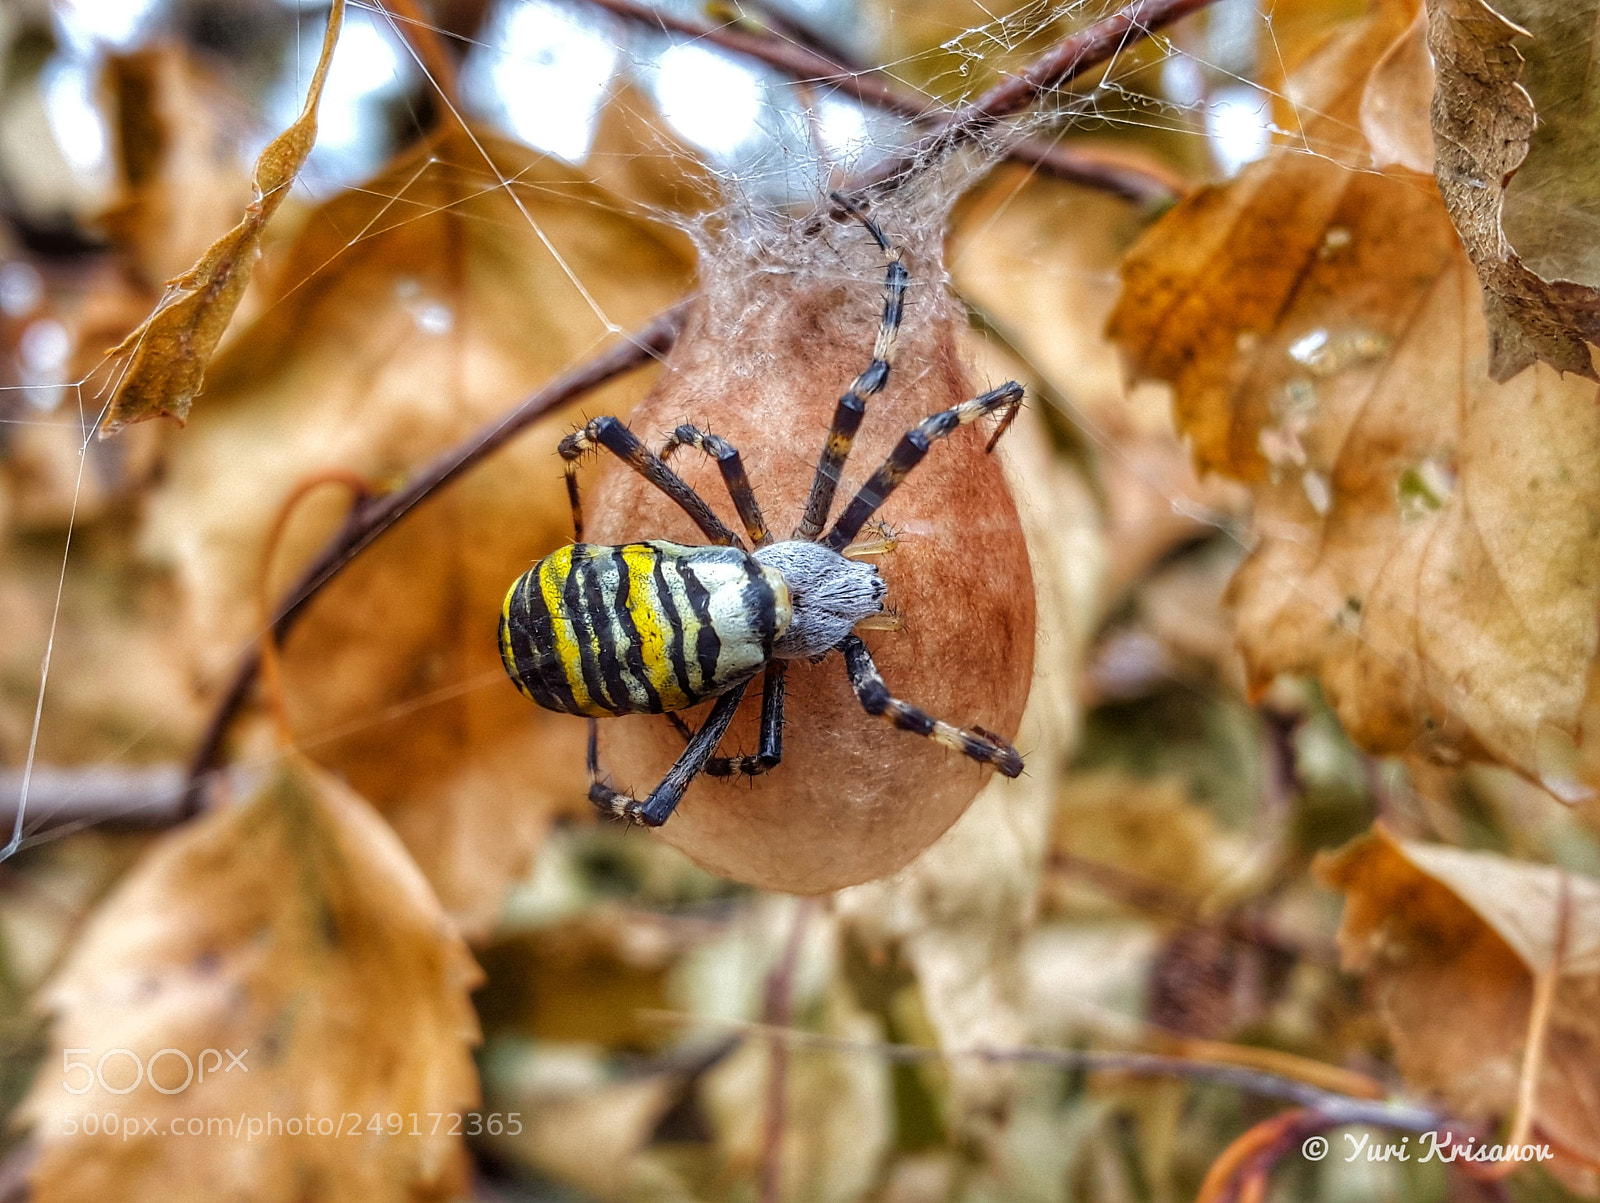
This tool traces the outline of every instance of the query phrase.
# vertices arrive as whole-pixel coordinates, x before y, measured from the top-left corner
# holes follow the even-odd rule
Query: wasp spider
[[[823,534],[841,473],[870,398],[888,383],[909,278],[900,254],[875,223],[842,198],[835,197],[862,223],[888,257],[883,313],[871,361],[838,402],[801,519],[790,540],[773,541],[735,447],[688,424],[674,430],[657,456],[615,417],[598,417],[561,441],[576,541],[544,558],[512,585],[503,604],[499,637],[504,666],[519,690],[545,708],[589,717],[589,798],[604,813],[656,827],[667,820],[696,775],[764,774],[781,763],[786,663],[841,651],[853,690],[866,711],[1016,778],[1023,771],[1022,757],[1008,742],[980,728],[957,728],[891,695],[855,627],[884,624],[886,585],[875,567],[850,557],[891,544],[886,537],[870,547],[852,542],[937,440],[987,414],[1001,415],[990,449],[1022,404],[1022,388],[1012,381],[926,419],[909,431]],[[611,451],[684,510],[713,545],[689,546],[661,540],[606,547],[585,543],[576,474],[579,459],[595,447]],[[688,744],[668,774],[642,801],[605,783],[598,764],[596,718],[639,713],[668,713]],[[692,447],[715,458],[750,547],[665,462],[680,447]],[[754,756],[713,756],[753,678],[764,673],[758,751]],[[693,732],[674,713],[716,698],[704,723]]]

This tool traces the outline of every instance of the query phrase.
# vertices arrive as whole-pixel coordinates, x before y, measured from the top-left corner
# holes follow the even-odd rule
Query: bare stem
[[[760,1203],[780,1203],[782,1194],[782,1145],[786,1122],[786,1095],[788,1060],[788,1043],[781,1039],[769,1041],[769,1071],[760,1184]],[[783,953],[767,978],[763,1012],[766,1025],[776,1030],[788,1029],[792,1014],[794,981],[800,953],[815,899],[805,898],[798,901]]]
[[[1072,1072],[1124,1073],[1131,1076],[1176,1078],[1213,1083],[1261,1097],[1276,1099],[1317,1111],[1333,1125],[1370,1124],[1410,1132],[1434,1131],[1455,1124],[1452,1118],[1407,1100],[1363,1098],[1331,1091],[1284,1075],[1209,1060],[1138,1052],[1021,1046],[996,1048],[980,1047],[953,1049],[851,1039],[773,1025],[720,1021],[674,1011],[642,1011],[654,1021],[692,1027],[708,1026],[784,1042],[791,1047],[879,1057],[897,1063],[941,1062],[971,1058],[993,1063],[1029,1064]]]
[[[1163,27],[1208,6],[1213,0],[1134,0],[1112,15],[1067,37],[1019,73],[1005,80],[947,116],[936,128],[898,158],[885,161],[851,182],[851,188],[861,190],[889,185],[910,170],[918,160],[975,139],[1006,118],[1020,114],[1043,97],[1106,63],[1119,53]]]

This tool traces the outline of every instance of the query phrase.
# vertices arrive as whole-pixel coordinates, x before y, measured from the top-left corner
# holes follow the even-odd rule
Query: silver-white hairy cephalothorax
[[[788,585],[792,615],[788,628],[773,645],[773,657],[787,659],[819,657],[836,647],[861,620],[882,613],[887,586],[875,566],[853,560],[819,543],[803,540],[788,540],[755,549],[753,556],[757,561],[780,572]]]

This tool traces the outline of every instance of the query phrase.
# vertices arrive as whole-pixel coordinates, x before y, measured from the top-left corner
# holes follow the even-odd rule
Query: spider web
[[[578,1],[500,0],[473,33],[434,28],[440,39],[467,43],[456,101],[403,35],[408,16],[370,3],[353,3],[322,107],[322,138],[295,190],[308,207],[368,179],[396,149],[397,114],[425,127],[430,107],[456,109],[478,129],[495,129],[586,169],[620,172],[690,150],[717,183],[719,204],[692,217],[644,197],[614,202],[620,216],[648,215],[685,227],[707,248],[730,227],[773,213],[811,213],[830,188],[906,150],[914,131],[909,121],[694,36],[657,28]],[[1121,49],[1093,84],[1063,94],[985,140],[960,169],[923,171],[923,215],[943,215],[975,174],[1025,134],[1061,147],[1086,134],[1173,147],[1222,176],[1265,151],[1271,134],[1269,102],[1293,103],[1260,82],[1283,74],[1273,16],[1251,0],[1217,0],[1208,19]],[[64,523],[46,536],[58,567],[37,656],[24,746],[4,748],[15,809],[1,857],[99,821],[94,816],[61,821],[75,801],[70,790],[41,805],[33,796],[42,771],[41,736],[50,733],[63,610],[73,592],[81,503],[102,464],[116,461],[96,439],[113,379],[103,364],[72,379],[63,374],[79,351],[72,328],[48,314],[40,269],[21,254],[0,269],[0,309],[5,313],[15,382],[0,386],[0,422],[5,429],[52,428],[67,440],[72,468]],[[860,7],[846,0],[751,8],[750,25],[766,36],[872,68],[934,111],[951,111],[1064,35],[1115,11],[1105,3],[1031,4],[941,32],[895,28],[891,6]],[[65,192],[67,206],[87,214],[104,201],[110,165],[109,129],[86,84],[109,51],[133,46],[180,21],[176,5],[153,0],[108,35],[95,5],[61,3],[52,15],[60,47],[38,82],[72,187]],[[281,68],[254,92],[255,130],[237,148],[245,162],[301,103],[325,12],[309,4],[296,13]],[[520,217],[592,319],[590,354],[633,327],[599,298],[583,265],[568,260],[537,214],[517,200]],[[1166,503],[1244,543],[1227,518],[1203,511],[1132,459],[1096,414],[1057,395],[1064,418]],[[623,88],[645,98],[664,119],[626,153],[595,148],[599,123]],[[303,742],[308,749],[477,690],[504,688],[497,671],[452,682]],[[160,716],[127,733],[103,763],[135,771],[145,764]],[[519,198],[518,184],[481,145],[484,188]],[[661,6],[668,15],[705,24],[704,8],[686,2]],[[227,673],[214,667],[199,684],[213,696]],[[344,250],[357,252],[368,230],[350,230]],[[171,791],[176,769],[157,771],[156,786]],[[252,646],[259,628],[227,658],[230,666]],[[380,200],[412,204],[400,188]],[[980,220],[997,222],[1004,204]]]

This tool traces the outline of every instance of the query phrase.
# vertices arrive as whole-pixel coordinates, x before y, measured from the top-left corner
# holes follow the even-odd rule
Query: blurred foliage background
[[[806,900],[722,880],[648,833],[595,822],[584,794],[582,724],[535,711],[506,685],[490,632],[508,582],[571,534],[553,444],[581,413],[628,412],[659,369],[630,373],[550,414],[421,505],[319,593],[283,647],[282,690],[297,751],[286,751],[259,701],[233,726],[202,817],[185,813],[186,766],[262,625],[261,592],[278,597],[340,526],[349,500],[330,486],[297,505],[268,563],[271,528],[301,481],[339,471],[385,491],[696,287],[696,234],[737,212],[810,212],[827,189],[909,142],[909,118],[767,59],[799,46],[941,114],[1112,11],[1111,5],[821,0],[662,4],[670,23],[623,4],[516,0],[351,5],[322,95],[315,148],[262,235],[261,256],[190,415],[94,437],[119,364],[105,357],[252,203],[252,164],[305,102],[329,10],[286,0],[8,0],[0,15],[0,810],[8,828],[27,780],[22,847],[0,870],[0,1195],[21,1198],[945,1201],[1594,1198],[1600,1157],[1600,852],[1590,750],[1549,730],[1582,731],[1593,641],[1595,524],[1591,385],[1541,366],[1489,391],[1477,282],[1426,168],[1376,153],[1375,70],[1429,148],[1417,5],[1215,0],[1038,108],[1020,146],[955,197],[943,249],[974,380],[1021,379],[1030,407],[1000,447],[1033,563],[1039,631],[1021,782],[992,782],[939,842],[891,878]],[[1350,1159],[1350,1104],[1402,1097],[1482,1142],[1511,1124],[1532,1031],[1547,1051],[1530,1140],[1555,1139],[1560,1158],[1497,1180],[1434,1162]],[[62,1056],[251,1046],[251,1077],[123,1094],[112,1063],[85,1097],[63,1090]],[[1442,582],[1413,542],[1471,500],[1505,590]],[[359,1115],[360,1135],[243,1140],[247,1115]],[[1321,1163],[1255,1140],[1296,1096],[1335,1151]],[[1321,265],[1389,230],[1382,251],[1307,286],[1278,281],[1299,238]],[[1440,277],[1461,311],[1412,334],[1412,292]],[[238,1118],[240,1133],[182,1140],[142,1128],[186,1116]],[[1390,677],[1317,642],[1347,629],[1381,652]],[[1391,525],[1324,526],[1330,506]],[[1309,212],[1355,179],[1347,210]]]

